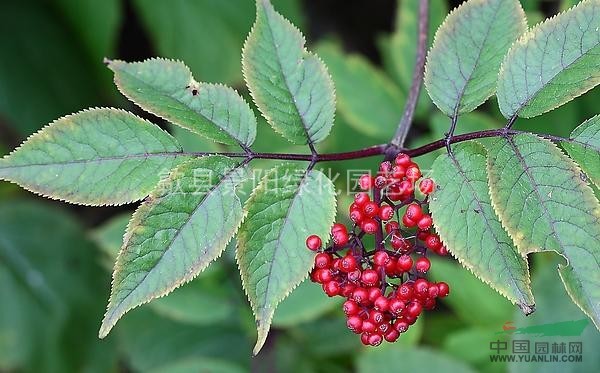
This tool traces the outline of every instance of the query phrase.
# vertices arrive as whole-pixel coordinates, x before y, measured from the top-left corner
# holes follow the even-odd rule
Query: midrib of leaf
[[[281,62],[280,49],[278,45],[275,41],[271,23],[271,16],[269,11],[265,10],[264,12],[267,19],[268,30],[271,37],[271,42],[276,52],[277,56],[276,60],[282,80],[283,80],[287,89],[285,93],[294,104],[294,108],[296,112],[302,123],[303,128],[309,145],[312,148],[314,145],[313,141],[308,131],[308,127],[304,116],[299,110],[297,106],[297,101],[295,97],[296,92],[293,93],[290,87],[289,82],[284,72]],[[311,91],[309,98],[312,103],[312,93]],[[303,75],[306,73],[305,69],[302,69]],[[303,62],[298,66],[303,66],[302,63],[304,63],[304,59],[300,62]],[[305,54],[308,52],[304,51],[303,53]],[[310,108],[310,103],[307,107]],[[322,115],[320,111],[319,116]],[[305,79],[303,77],[302,81]]]
[[[284,221],[284,225],[285,225],[293,208],[299,199],[299,192],[294,197],[286,213]],[[277,253],[281,246],[280,244],[282,236],[284,230],[282,225],[282,228],[279,233],[276,242],[275,251],[274,249],[273,257],[277,257]],[[267,286],[265,290],[263,300],[263,304],[267,304],[267,301],[271,283],[271,281],[267,281]],[[301,191],[307,176],[310,171],[307,170],[303,175],[298,185],[298,190]],[[271,278],[273,267],[274,269],[274,262],[276,261],[271,261],[269,265],[269,269],[268,276],[265,278],[269,279]]]
[[[458,117],[458,112],[461,102],[462,97],[463,97],[469,82],[471,79],[476,69],[479,64],[481,56],[483,49],[483,47],[488,39],[493,23],[490,23],[485,35],[480,46],[474,65],[471,71],[466,78],[463,74],[462,69],[459,65],[459,70],[461,74],[465,80],[465,82],[459,93],[457,101],[455,105],[453,117]],[[500,9],[502,3],[499,1],[497,7],[494,12],[494,19]]]
[[[534,92],[528,94],[528,99],[516,109],[514,116],[518,116],[521,109],[527,106],[537,95],[541,91],[549,85],[555,78],[573,65],[586,55],[589,51],[599,46],[600,46],[600,41],[588,49],[584,52],[580,46],[580,55],[571,62],[565,66],[562,62],[562,60],[564,53],[564,43],[566,43],[566,37],[563,41],[563,46],[561,56],[561,64],[562,70],[557,71],[555,74]],[[527,75],[525,72],[524,76],[527,89],[529,89],[529,85],[527,81]],[[542,60],[540,65],[541,67],[540,75],[542,75],[544,65]],[[544,50],[546,50],[548,38],[546,38]],[[527,71],[527,64],[525,64],[525,71]],[[546,57],[543,53],[542,59]]]
[[[202,113],[192,108],[186,103],[179,99],[175,97],[160,87],[158,88],[147,83],[136,76],[130,73],[125,69],[123,69],[118,72],[124,74],[125,74],[140,83],[144,86],[150,91],[154,90],[158,90],[162,95],[166,96],[175,101],[183,106],[188,108],[206,121],[213,124],[226,134],[237,142],[244,150],[248,147],[235,136],[228,132],[226,128],[221,127],[217,122],[206,116]],[[162,117],[161,115],[154,110],[147,107],[143,107],[143,109],[157,116]],[[171,111],[172,110],[181,112],[185,111],[176,107],[170,106]],[[186,126],[182,128],[195,132]],[[125,96],[129,96],[128,95],[119,88],[119,89]],[[227,110],[228,120],[231,111]],[[214,111],[214,104],[211,109]],[[229,119],[227,122],[229,123]]]
[[[196,214],[208,196],[225,181],[229,181],[229,176],[241,167],[245,166],[246,162],[242,162],[222,176],[220,181],[210,188],[196,206],[177,232],[166,246],[168,248],[162,252],[159,259],[157,260],[152,269],[146,272],[142,278],[136,286],[140,286],[145,280],[159,265],[163,259],[166,253],[172,249],[173,243],[177,240]],[[112,308],[113,310],[119,308],[131,296],[132,292],[121,300]],[[192,266],[188,272],[196,272],[190,270],[196,270],[197,266]],[[131,272],[120,282],[124,282],[126,278],[135,272]],[[126,241],[122,247],[126,247],[127,243]],[[185,277],[180,283],[182,283],[186,281]]]
[[[73,164],[100,163],[107,161],[120,160],[141,159],[145,159],[157,157],[175,157],[185,156],[184,152],[163,152],[161,153],[148,153],[133,155],[118,156],[104,157],[96,159],[88,159],[64,161],[60,162],[44,163],[30,163],[25,165],[3,166],[0,163],[0,169],[15,169],[31,167],[36,166],[49,166],[58,165],[63,166]]]
[[[487,216],[482,212],[485,210],[479,198],[477,198],[477,193],[471,184],[471,180],[467,176],[464,170],[460,164],[452,153],[450,153],[449,156],[455,165],[460,174],[471,192],[472,198],[476,203],[479,209],[482,213],[483,219],[488,229],[492,234],[495,241],[498,242],[502,242],[498,237],[493,228]],[[518,306],[522,309],[525,314],[529,314],[535,310],[524,303],[518,303]],[[507,263],[506,258],[503,251],[499,250],[502,256],[503,260],[505,264]],[[515,287],[515,288],[519,288],[518,283],[517,285],[511,275],[511,281]]]

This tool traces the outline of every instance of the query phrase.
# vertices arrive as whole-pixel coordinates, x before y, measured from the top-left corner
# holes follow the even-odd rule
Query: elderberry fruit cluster
[[[393,342],[414,323],[423,311],[435,308],[437,299],[449,295],[449,286],[444,282],[429,282],[425,277],[432,265],[426,255],[430,252],[440,255],[447,255],[447,250],[436,233],[432,231],[433,220],[427,212],[428,196],[435,188],[435,183],[430,178],[423,178],[418,166],[408,155],[400,153],[394,160],[381,162],[377,176],[362,175],[359,180],[359,186],[363,191],[356,194],[354,202],[349,206],[349,218],[353,223],[351,227],[336,222],[331,229],[331,245],[324,248],[322,239],[314,234],[306,239],[307,248],[317,252],[310,277],[313,282],[321,284],[324,291],[329,297],[338,296],[346,298],[343,307],[349,329],[359,335],[364,345],[377,346],[384,341]],[[366,238],[372,235],[375,239],[374,248],[367,247]],[[415,192],[416,184],[423,198],[419,200]]]

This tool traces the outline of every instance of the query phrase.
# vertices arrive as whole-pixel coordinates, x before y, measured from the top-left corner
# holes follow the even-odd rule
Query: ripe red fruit
[[[412,164],[411,158],[407,155],[403,153],[399,153],[396,157],[395,160],[395,164],[406,168],[410,165]]]
[[[395,231],[399,230],[399,223],[395,221],[392,221],[385,224],[385,232],[388,234],[393,233],[391,232]]]
[[[428,288],[428,291],[427,296],[430,298],[434,298],[438,297],[439,293],[439,289],[437,285],[433,285]]]
[[[321,238],[316,235],[311,235],[306,239],[306,244],[307,248],[313,251],[317,251],[322,246],[322,242]]]
[[[380,174],[386,176],[391,172],[392,166],[391,162],[387,161],[385,161],[381,163],[379,169]]]
[[[422,209],[420,205],[416,203],[412,203],[408,205],[404,215],[405,216],[412,221],[416,222],[420,220],[423,215],[423,213]]]
[[[383,294],[381,290],[377,287],[370,287],[367,289],[368,293],[368,301],[372,303]]]
[[[338,223],[334,223],[331,229],[331,233],[333,234],[337,232],[342,232],[347,233],[347,228],[344,224]]]
[[[343,285],[341,289],[340,294],[341,296],[346,298],[350,297],[352,293],[356,287],[357,286],[351,283],[346,283],[348,284]]]
[[[434,181],[429,178],[424,178],[419,184],[419,189],[424,195],[428,195],[433,192],[435,188],[435,184]]]
[[[378,333],[372,333],[368,338],[368,344],[374,347],[378,346],[382,343],[383,339],[382,335]]]
[[[429,234],[425,240],[424,239],[426,247],[432,250],[437,252],[441,248],[442,244],[438,235],[434,234]]]
[[[446,297],[449,293],[449,289],[450,291],[448,284],[444,282],[438,282],[437,284],[438,292],[438,296],[441,298]]]
[[[396,295],[398,299],[406,301],[412,298],[413,294],[413,287],[408,284],[402,284],[398,289]]]
[[[390,239],[390,243],[393,248],[397,250],[406,250],[410,248],[410,243],[405,239],[398,233],[393,233]]]
[[[335,281],[330,281],[328,282],[323,284],[323,289],[326,294],[330,297],[334,296],[339,295],[340,291],[340,286],[339,282]]]
[[[359,178],[359,185],[362,190],[368,190],[372,189],[374,181],[374,179],[371,175],[365,174]]]
[[[358,304],[352,300],[346,300],[343,305],[343,309],[344,313],[348,316],[357,315],[360,310],[360,308]]]
[[[439,249],[438,248],[437,254],[441,256],[444,256],[448,254],[448,250],[447,247],[442,245]]]
[[[414,301],[410,303],[409,303],[406,308],[406,312],[408,316],[417,317],[419,316],[422,311],[423,307],[422,307],[421,303],[417,302],[418,301]]]
[[[362,331],[365,332],[372,333],[376,331],[377,325],[377,324],[370,319],[366,319],[368,320],[363,320],[362,327]]]
[[[363,207],[366,203],[370,202],[370,198],[368,194],[364,192],[360,192],[355,195],[355,202],[358,206]]]
[[[315,256],[315,267],[317,268],[321,268],[321,269],[330,267],[332,262],[332,258],[330,254],[324,253],[320,253]]]
[[[349,241],[349,236],[347,232],[345,231],[339,230],[335,232],[332,232],[332,239],[336,246],[342,246],[346,245]]]
[[[388,298],[382,295],[381,294],[374,302],[374,307],[380,311],[385,312],[389,310],[389,306],[390,302]]]
[[[427,272],[430,268],[431,264],[428,258],[424,257],[420,257],[416,260],[415,267],[417,271],[423,273]]]
[[[348,318],[346,324],[348,328],[352,331],[357,334],[361,333],[362,331],[363,320],[358,316],[355,315]]]
[[[383,204],[379,210],[379,216],[381,220],[386,221],[392,219],[394,215],[394,208],[386,204]]]
[[[414,227],[418,224],[416,222],[410,219],[405,215],[403,215],[402,222],[405,227],[410,228]]]
[[[393,314],[393,315],[400,316],[401,312],[402,312],[406,305],[402,300],[398,299],[391,299],[389,303],[389,312]]]
[[[388,180],[387,179],[385,176],[381,175],[378,175],[374,180],[374,187],[379,189],[383,189],[386,185]]]
[[[332,271],[328,268],[324,268],[322,269],[318,269],[318,277],[319,282],[323,284],[333,280],[333,275]]]
[[[369,319],[373,322],[378,326],[382,324],[384,321],[384,316],[383,312],[376,310],[375,311],[374,309],[369,312]]]
[[[349,273],[353,271],[357,268],[357,263],[356,258],[351,254],[349,253],[343,257],[341,262],[340,263],[340,269],[344,272]]]
[[[366,270],[362,272],[361,279],[362,283],[366,286],[374,286],[379,280],[379,276],[377,272],[375,270],[371,269],[366,269]]]
[[[361,276],[361,272],[359,269],[355,269],[355,270],[348,272],[347,278],[349,279],[347,280],[353,283],[358,283],[360,280]]]
[[[405,254],[406,255],[401,255],[398,259],[396,267],[398,271],[399,272],[407,272],[411,270],[413,265],[413,261],[411,257],[410,256]]]
[[[373,261],[375,265],[384,267],[390,260],[390,258],[387,252],[383,251],[379,250],[381,251],[376,251],[373,257]]]
[[[379,206],[374,202],[371,201],[366,203],[363,207],[363,211],[367,217],[372,218],[378,215],[379,211]]]
[[[414,188],[413,183],[407,180],[403,180],[403,181],[399,183],[399,187],[398,191],[401,195],[405,196],[413,193],[414,192]]]
[[[368,301],[368,291],[364,288],[360,287],[356,287],[352,293],[352,299],[357,303],[363,305],[367,303]]]
[[[375,234],[379,229],[379,224],[376,220],[372,219],[364,219],[361,224],[361,228],[365,233],[370,234]]]
[[[397,165],[394,165],[391,172],[393,178],[396,179],[401,180],[405,175],[405,171],[406,171],[405,167]]]
[[[390,328],[384,335],[384,339],[388,342],[392,343],[396,341],[399,337],[400,333],[396,330],[394,328]]]
[[[427,230],[431,228],[433,222],[431,216],[427,215],[423,215],[419,221],[418,221],[417,225],[420,230]]]
[[[416,279],[413,285],[413,290],[416,295],[423,295],[427,293],[429,285],[428,281],[422,278]]]
[[[393,326],[396,331],[400,333],[403,333],[407,331],[410,325],[409,323],[402,319],[398,319],[394,322]]]
[[[391,325],[387,319],[386,317],[386,320],[379,325],[376,331],[378,333],[384,335],[391,329],[392,329]]]
[[[412,165],[407,168],[405,173],[407,179],[413,182],[417,180],[421,177],[421,173],[419,168],[415,165]]]
[[[365,217],[364,213],[359,210],[354,210],[350,212],[349,216],[352,221],[357,224],[360,224],[363,220]]]

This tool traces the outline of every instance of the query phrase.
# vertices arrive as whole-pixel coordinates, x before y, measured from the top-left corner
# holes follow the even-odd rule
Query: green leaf
[[[377,348],[365,350],[358,356],[357,363],[357,373],[369,373],[373,372],[384,373],[397,373],[402,366],[402,371],[427,372],[440,372],[444,371],[456,373],[471,373],[475,371],[466,364],[442,353],[426,348],[409,348],[392,344],[385,344]]]
[[[526,315],[534,311],[534,300],[529,286],[530,282],[527,263],[514,246],[494,212],[490,200],[485,169],[486,155],[485,149],[477,142],[462,143],[455,147],[453,156],[443,154],[435,161],[432,170],[432,177],[437,184],[437,190],[431,195],[430,208],[438,233],[450,251],[460,262],[476,276],[521,308]]]
[[[560,142],[569,154],[581,167],[585,171],[587,175],[596,186],[600,187],[600,114],[584,122],[572,132],[569,140]]]
[[[196,357],[194,358],[188,358],[184,360],[174,362],[148,371],[150,373],[189,373],[193,372],[236,373],[243,373],[248,371],[245,369],[224,359],[217,359],[205,357]]]
[[[315,55],[307,51],[304,46],[305,42],[303,35],[287,20],[275,11],[269,0],[257,0],[257,18],[243,49],[242,66],[245,79],[256,104],[271,126],[284,137],[294,144],[317,143],[326,138],[333,124],[335,108],[335,96],[333,83],[322,61]]]
[[[58,119],[32,136],[13,152],[0,160],[0,179],[11,181],[37,194],[73,203],[89,205],[115,205],[133,202],[146,197],[159,181],[160,176],[188,158],[181,154],[181,148],[175,139],[155,125],[132,114],[121,110],[111,109],[90,109]]]
[[[252,145],[256,136],[256,119],[252,110],[242,97],[233,89],[222,85],[203,83],[195,81],[189,68],[181,62],[157,58],[141,62],[129,63],[116,60],[108,61],[108,67],[115,72],[115,83],[123,94],[143,109],[202,136],[229,145],[241,144],[247,146]]]
[[[221,156],[209,156],[190,160],[174,170],[168,178],[164,179],[134,214],[126,233],[123,246],[116,261],[110,300],[99,334],[101,338],[105,337],[120,317],[133,308],[165,295],[194,278],[214,260],[219,257],[237,230],[243,217],[241,203],[235,192],[236,186],[245,178],[245,168],[231,159]]]
[[[97,245],[111,261],[111,265],[117,257],[123,241],[123,237],[128,224],[131,219],[131,213],[126,213],[119,215],[112,218],[91,232],[91,237]]]
[[[505,58],[499,75],[497,93],[499,105],[503,115],[508,119],[516,115],[527,118],[536,116],[560,106],[583,94],[600,83],[600,32],[600,3],[596,0],[586,0],[575,7],[540,24],[522,36],[510,50]]]
[[[430,96],[438,108],[448,116],[455,116],[475,109],[495,93],[498,73],[503,57],[515,41],[527,28],[525,14],[518,0],[470,0],[463,3],[450,14],[436,33],[433,46],[428,55],[424,82]]]
[[[334,79],[338,101],[339,114],[354,128],[364,134],[386,140],[392,137],[402,115],[405,98],[403,92],[394,84],[390,82],[389,78],[364,58],[356,54],[346,55],[333,43],[324,43],[316,49],[325,62]]]
[[[294,164],[283,164],[269,171],[247,201],[245,207],[247,217],[242,225],[238,236],[237,259],[244,287],[255,315],[258,331],[258,340],[253,353],[258,353],[265,342],[276,306],[307,276],[312,266],[314,254],[304,248],[306,237],[311,234],[316,234],[325,239],[335,216],[335,191],[332,182],[319,171],[313,170],[308,172]]]
[[[470,325],[484,327],[493,326],[497,327],[502,324],[512,316],[515,307],[505,298],[492,290],[469,271],[459,266],[452,260],[448,260],[441,258],[431,258],[431,269],[429,274],[432,280],[437,281],[444,281],[449,284],[451,291],[451,296],[444,298],[442,302],[450,307],[458,317],[464,322]],[[472,311],[477,308],[477,312]]]
[[[567,261],[566,265],[559,266],[559,272],[567,290],[574,302],[600,327],[600,280],[598,276],[598,262],[600,262],[600,206],[591,189],[582,179],[580,169],[551,142],[529,134],[522,134],[511,137],[497,139],[489,148],[488,169],[491,194],[494,208],[501,218],[502,222],[522,254],[544,251],[554,251],[562,255]]]

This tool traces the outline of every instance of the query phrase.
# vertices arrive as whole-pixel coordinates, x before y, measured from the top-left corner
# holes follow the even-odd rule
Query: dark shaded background
[[[518,327],[585,318],[569,301],[554,269],[558,259],[551,255],[538,255],[532,263],[538,312],[526,320],[511,304],[451,260],[435,260],[431,276],[451,283],[452,294],[438,311],[428,314],[396,344],[373,349],[361,348],[357,338],[345,329],[339,302],[325,298],[316,285],[302,284],[278,310],[269,342],[257,358],[249,358],[256,337],[251,312],[241,287],[231,249],[200,278],[174,292],[171,296],[137,309],[121,320],[107,340],[99,341],[96,336],[109,291],[111,268],[132,206],[94,208],[68,205],[41,198],[3,182],[0,186],[0,372],[189,372],[242,372],[247,370],[281,372],[380,372],[449,370],[499,372],[543,369],[538,365],[489,363],[489,342],[506,336],[496,334],[507,321]],[[170,130],[188,150],[221,150],[220,146],[195,137],[137,109],[119,95],[102,60],[103,56],[131,61],[160,56],[182,59],[191,67],[197,80],[228,83],[247,95],[239,69],[240,49],[255,16],[252,0],[3,0],[0,4],[0,154],[6,154],[27,137],[56,118],[89,107],[114,106],[128,109]],[[388,141],[400,116],[408,86],[406,71],[411,71],[410,49],[416,37],[408,24],[415,21],[416,0],[393,1],[273,0],[276,8],[298,25],[327,64],[337,85],[339,105],[334,132],[320,149],[327,152],[346,151]],[[583,120],[597,113],[598,88],[581,98],[543,117],[517,122],[519,128],[565,136]],[[412,147],[442,137],[448,123],[423,94],[409,142]],[[590,324],[578,340],[584,340],[584,364],[551,367],[573,372],[598,370],[599,335]],[[465,116],[458,132],[502,126],[502,120],[494,100],[489,101],[475,114]],[[576,1],[527,1],[521,1],[532,25]],[[301,152],[303,148],[289,145],[261,122],[256,146],[258,150]],[[338,172],[373,168],[375,159],[324,165]],[[442,21],[444,13],[462,1],[432,0],[432,20]],[[436,154],[418,159],[425,170]],[[340,210],[347,206],[349,197],[340,196]],[[346,191],[344,176],[336,185]]]

